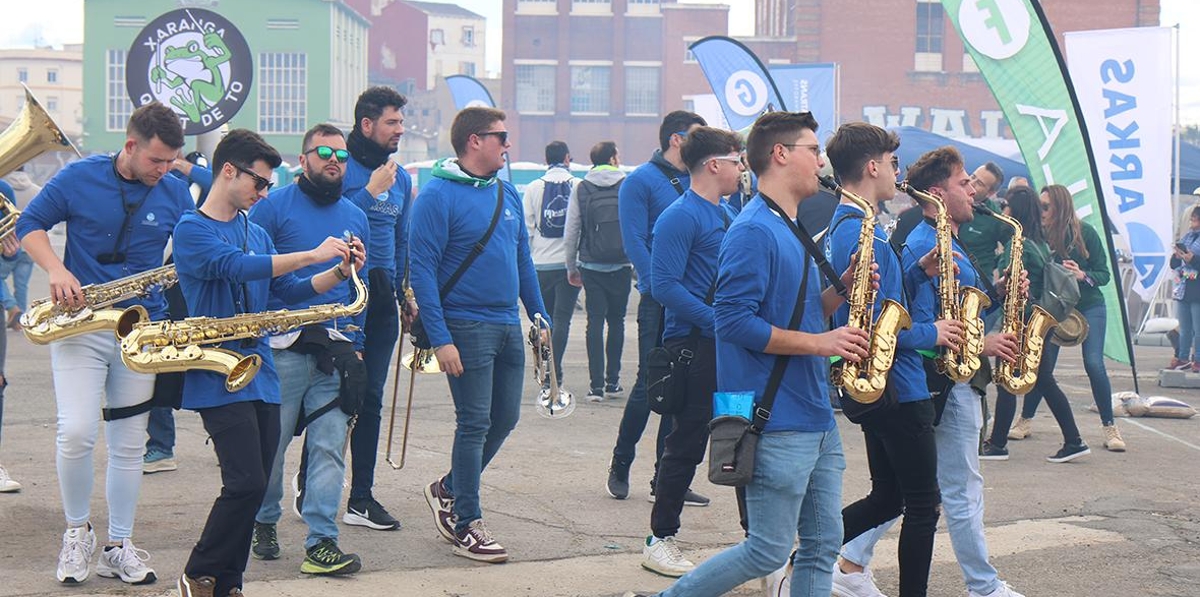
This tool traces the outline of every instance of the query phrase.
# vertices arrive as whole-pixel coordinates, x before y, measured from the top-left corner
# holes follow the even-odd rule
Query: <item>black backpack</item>
[[[601,187],[585,180],[581,182],[580,197],[586,199],[581,205],[583,210],[580,249],[580,260],[591,263],[606,264],[620,264],[629,262],[623,247],[619,216],[618,199],[620,183],[607,187]]]
[[[541,236],[545,238],[563,238],[565,230],[567,211],[572,188],[570,181],[553,182],[545,181],[543,197],[537,229]]]

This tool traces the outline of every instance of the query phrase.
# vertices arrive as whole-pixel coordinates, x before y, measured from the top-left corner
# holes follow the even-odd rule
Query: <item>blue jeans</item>
[[[1176,312],[1179,323],[1179,339],[1177,351],[1175,356],[1179,359],[1189,361],[1193,360],[1191,355],[1195,354],[1200,359],[1200,302],[1194,302],[1176,301]]]
[[[1114,421],[1112,406],[1112,390],[1105,366],[1103,352],[1105,339],[1107,312],[1105,304],[1100,303],[1080,311],[1088,323],[1089,331],[1082,344],[1084,366],[1092,388],[1093,398],[1103,425],[1111,425]],[[1033,418],[1040,403],[1041,393],[1029,393],[1023,401],[1022,416],[1026,418]],[[1050,358],[1056,362],[1060,348],[1056,343],[1046,341],[1044,358]]]
[[[15,306],[19,308],[22,312],[26,310],[28,303],[28,291],[29,281],[33,267],[32,258],[24,251],[19,251],[12,259],[0,258],[0,298],[0,302],[6,310]],[[11,295],[4,281],[11,273],[13,277],[13,291]]]
[[[259,523],[276,524],[281,516],[285,455],[300,417],[323,407],[337,396],[340,384],[337,375],[327,375],[317,370],[315,357],[286,350],[273,350],[273,359],[280,381],[280,436],[265,495],[255,518]],[[305,490],[301,513],[309,531],[305,544],[306,550],[326,538],[338,540],[338,529],[335,518],[339,509],[345,467],[344,452],[347,436],[348,416],[338,408],[333,408],[305,427],[305,448],[308,458]]]
[[[399,333],[399,317],[395,293],[390,280],[382,269],[372,270],[370,277],[371,283],[366,317],[363,356],[367,376],[368,390],[361,405],[351,440],[351,487],[349,496],[351,500],[371,498],[381,425],[381,413],[384,389]]]
[[[661,304],[648,294],[643,294],[639,301],[637,313],[638,335],[638,369],[635,382],[624,409],[620,425],[616,444],[613,451],[613,463],[627,467],[633,462],[636,454],[636,445],[641,438],[649,419],[650,412],[647,394],[645,365],[648,353],[654,348],[661,345],[663,312]],[[660,422],[657,436],[655,470],[663,453],[665,438],[671,429],[670,418],[663,418]]]
[[[978,442],[982,419],[978,396],[968,383],[959,383],[952,388],[941,420],[934,433],[937,446],[937,473],[941,494],[943,511],[953,548],[968,589],[979,594],[986,594],[996,590],[1001,585],[997,572],[988,560],[988,552],[983,529],[983,479],[979,471]],[[893,523],[894,519],[847,543],[841,552],[847,560],[865,566],[869,565],[873,555],[873,547]]]
[[[148,453],[152,450],[167,454],[173,454],[173,448],[175,444],[176,434],[173,407],[155,407],[150,410],[148,429],[148,439],[146,443],[146,452]]]
[[[523,388],[525,358],[524,339],[520,326],[451,319],[445,321],[463,365],[463,373],[459,377],[447,376],[455,408],[456,425],[451,461],[451,472],[444,480],[454,497],[453,511],[456,517],[456,530],[461,531],[473,521],[482,518],[479,495],[480,479],[483,471],[498,452],[506,438],[518,422]]]
[[[800,547],[793,560],[794,570],[791,582],[791,597],[826,597],[831,594],[833,568],[842,539],[841,494],[845,460],[837,427],[825,432],[780,432],[763,434],[758,447],[753,478],[745,488],[747,513],[749,520],[748,536],[743,542],[714,556],[684,576],[662,593],[662,597],[684,596],[694,597],[723,595],[749,580],[767,575],[785,564],[799,533]]]

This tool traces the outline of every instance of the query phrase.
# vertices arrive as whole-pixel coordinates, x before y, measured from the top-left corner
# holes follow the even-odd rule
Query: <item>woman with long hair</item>
[[[1200,356],[1200,206],[1193,206],[1189,211],[1189,228],[1175,245],[1170,264],[1176,275],[1176,284],[1173,289],[1173,298],[1176,302],[1176,312],[1179,323],[1179,341],[1175,355],[1168,368],[1200,372],[1200,363],[1196,363]]]
[[[1100,289],[1111,280],[1107,254],[1099,234],[1091,225],[1081,221],[1076,214],[1070,192],[1065,186],[1054,184],[1043,188],[1040,195],[1042,214],[1042,228],[1051,251],[1051,259],[1063,265],[1074,274],[1079,284],[1080,298],[1075,308],[1084,317],[1090,330],[1082,345],[1084,364],[1101,421],[1105,448],[1115,452],[1125,452],[1126,446],[1113,417],[1111,384],[1103,360],[1107,314],[1106,306]],[[1040,393],[1032,392],[1025,397],[1022,410],[1022,420],[1016,424],[1010,437],[1029,435],[1029,422],[1035,414],[1041,397]],[[1056,360],[1060,346],[1051,342],[1046,342],[1044,358]]]
[[[1011,188],[1007,196],[1009,215],[1023,227],[1024,245],[1021,261],[1030,281],[1029,299],[1022,317],[1027,321],[1033,305],[1040,300],[1043,290],[1043,272],[1045,264],[1050,258],[1050,251],[1041,224],[1041,206],[1034,191],[1027,187]],[[1090,454],[1090,449],[1082,440],[1067,397],[1056,381],[1053,374],[1057,359],[1058,347],[1048,342],[1039,367],[1037,382],[1028,395],[1045,398],[1063,434],[1063,447],[1056,453],[1046,458],[1049,462],[1062,463]],[[1009,456],[1007,446],[1009,429],[1016,411],[1016,396],[997,384],[996,412],[990,438],[985,442],[980,456],[980,460],[1007,460]],[[1010,238],[998,263],[1002,272],[1009,266],[1012,258]]]

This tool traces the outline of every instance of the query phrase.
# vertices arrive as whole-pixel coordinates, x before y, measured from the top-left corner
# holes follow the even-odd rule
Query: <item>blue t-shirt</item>
[[[800,331],[815,334],[828,331],[821,300],[821,280],[819,270],[783,218],[771,210],[758,194],[743,210],[726,234],[719,259],[718,285],[714,304],[718,371],[718,390],[724,392],[753,391],[757,405],[763,394],[777,355],[764,353],[774,326],[785,330],[790,322],[805,270],[808,277]],[[834,428],[835,422],[829,400],[829,361],[824,356],[790,356],[765,432],[793,431],[824,432]]]
[[[520,325],[519,298],[530,318],[539,312],[549,322],[532,260],[521,198],[511,184],[503,182],[504,204],[493,235],[481,253],[444,299],[440,299],[440,291],[487,230],[497,203],[497,187],[493,184],[476,186],[435,177],[423,185],[413,207],[410,282],[420,309],[420,318],[433,347],[453,343],[445,319],[457,319],[502,324]]]
[[[370,244],[367,248],[367,270],[381,268],[387,272],[397,290],[401,288],[405,261],[407,257],[408,225],[410,214],[412,184],[410,175],[402,168],[397,169],[395,183],[380,196],[373,196],[365,189],[373,171],[352,158],[347,162],[343,185],[343,195],[365,213],[370,227]]]
[[[267,311],[268,295],[275,295],[288,305],[315,296],[310,278],[300,279],[290,273],[272,279],[272,256],[276,252],[270,238],[264,230],[241,215],[228,222],[217,221],[199,212],[191,212],[183,217],[175,229],[174,248],[180,287],[185,297],[191,317],[227,318],[238,314]],[[241,341],[233,341],[204,348],[223,348],[245,356],[256,354],[263,359],[262,367],[252,381],[240,391],[231,393],[224,388],[224,375],[204,370],[188,370],[184,384],[183,407],[195,410],[245,401],[257,400],[274,404],[280,403],[280,387],[267,337],[261,338],[248,347]]]
[[[704,302],[716,278],[718,256],[726,227],[736,216],[725,202],[716,206],[690,189],[660,215],[654,227],[652,257],[653,295],[665,308],[664,340],[690,336],[693,327],[699,327],[702,337],[714,338],[712,307]]]
[[[361,210],[344,198],[330,205],[320,205],[302,191],[299,185],[293,184],[272,192],[268,197],[256,203],[250,211],[250,220],[262,227],[271,238],[277,251],[284,254],[310,250],[320,245],[327,237],[342,238],[347,232],[361,239],[365,247],[370,245],[369,230],[366,217]],[[325,293],[302,301],[287,302],[272,294],[267,309],[274,310],[285,308],[298,309],[320,304],[348,304],[356,298],[353,286],[348,281],[337,285]],[[349,322],[358,327],[358,331],[344,332],[358,350],[362,348],[364,339],[365,309]],[[337,265],[340,260],[335,259],[298,269],[295,274],[300,277],[309,277]],[[325,327],[340,329],[346,327],[346,320],[334,320],[323,323]]]
[[[897,337],[897,349],[887,383],[895,385],[899,402],[913,402],[930,398],[920,354],[917,349],[934,350],[936,343],[936,329],[932,321],[913,323],[911,329],[900,331]],[[835,272],[844,272],[849,266],[851,256],[859,252],[859,241],[863,212],[856,206],[840,203],[835,209],[830,229],[825,238],[826,255]],[[872,311],[872,319],[878,316],[885,298],[894,300],[907,309],[908,303],[904,288],[904,275],[899,258],[888,241],[882,227],[876,222],[873,241],[874,261],[879,265],[880,285]],[[837,327],[847,325],[850,305],[844,303],[833,314],[833,325]]]
[[[105,283],[162,266],[165,246],[180,218],[195,207],[184,182],[166,175],[153,187],[119,178],[115,168],[115,156],[97,155],[70,163],[51,179],[23,211],[15,232],[21,239],[34,230],[48,231],[61,221],[67,224],[64,264],[82,285]],[[146,298],[123,302],[116,306],[125,307],[140,303],[146,307],[152,319],[166,318],[166,302],[160,292],[154,292]],[[124,254],[124,261],[104,264],[97,257],[108,253]],[[128,225],[123,236],[120,229],[128,216]]]
[[[652,294],[652,267],[651,263],[652,235],[655,223],[662,212],[676,200],[690,185],[690,175],[685,171],[677,170],[662,158],[661,151],[656,151],[651,160],[641,165],[626,177],[619,190],[618,199],[619,220],[625,252],[638,274],[637,288],[642,295]],[[675,187],[664,173],[663,168],[678,179],[679,189]]]

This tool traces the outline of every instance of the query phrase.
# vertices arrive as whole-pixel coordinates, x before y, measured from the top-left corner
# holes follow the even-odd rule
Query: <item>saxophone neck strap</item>
[[[823,274],[838,295],[844,298],[848,297],[848,290],[826,259],[824,253],[817,245],[805,228],[802,223],[789,217],[775,201],[760,190],[759,194],[769,208],[785,221],[788,227],[812,257]]]

